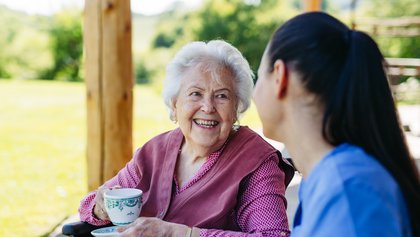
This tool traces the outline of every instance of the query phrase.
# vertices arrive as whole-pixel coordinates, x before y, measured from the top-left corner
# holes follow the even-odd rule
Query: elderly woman
[[[249,107],[252,90],[252,73],[248,63],[237,49],[223,41],[193,42],[183,47],[168,66],[163,95],[170,112],[170,118],[179,124],[179,128],[156,136],[136,151],[131,161],[113,178],[96,191],[92,192],[82,201],[79,209],[81,220],[96,225],[104,225],[110,223],[103,204],[103,191],[116,186],[137,188],[143,190],[143,207],[139,218],[133,223],[119,229],[122,236],[280,236],[289,236],[286,212],[285,190],[293,174],[293,168],[281,157],[280,153],[247,127],[233,126],[240,115]]]

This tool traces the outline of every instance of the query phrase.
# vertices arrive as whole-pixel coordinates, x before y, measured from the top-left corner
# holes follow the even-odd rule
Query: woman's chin
[[[266,127],[263,127],[263,135],[267,138],[271,139],[272,140],[279,141],[279,139],[275,134],[273,129],[270,129]]]

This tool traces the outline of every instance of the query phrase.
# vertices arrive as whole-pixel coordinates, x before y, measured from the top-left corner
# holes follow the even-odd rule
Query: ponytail
[[[358,31],[348,30],[344,36],[347,49],[346,56],[342,67],[340,75],[332,90],[325,96],[326,110],[324,118],[324,128],[323,133],[325,138],[332,144],[337,145],[347,141],[357,145],[373,143],[374,147],[384,147],[382,139],[379,135],[382,131],[380,123],[388,123],[397,127],[398,121],[396,114],[396,110],[383,65],[384,60],[375,42],[366,34]],[[393,135],[399,138],[403,137],[400,129],[397,129]],[[383,121],[383,115],[386,115],[387,121]]]

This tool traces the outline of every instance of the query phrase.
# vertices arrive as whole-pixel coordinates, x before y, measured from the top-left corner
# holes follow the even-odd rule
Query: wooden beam
[[[87,160],[88,189],[92,190],[100,185],[102,180],[102,167],[101,167],[103,156],[101,148],[103,145],[103,133],[102,135],[103,120],[102,112],[101,78],[102,65],[101,60],[101,31],[100,27],[101,23],[100,5],[100,1],[85,1],[84,20],[84,41],[85,63],[85,81],[87,89],[86,95],[87,115],[87,152],[86,150]]]
[[[392,66],[398,66],[415,67],[420,67],[420,59],[418,58],[385,58],[387,63]]]
[[[90,0],[85,2],[84,25],[85,69],[87,92],[87,153],[88,175],[88,189],[93,190],[113,176],[132,158],[132,127],[133,85],[131,39],[131,19],[130,0]]]
[[[394,18],[378,19],[371,18],[373,19],[359,19],[357,22],[358,25],[372,25],[388,27],[405,27],[416,26],[420,26],[420,17],[402,17],[398,18]]]
[[[321,11],[321,1],[323,0],[303,0],[303,4],[304,8],[303,10],[306,12],[313,11]]]

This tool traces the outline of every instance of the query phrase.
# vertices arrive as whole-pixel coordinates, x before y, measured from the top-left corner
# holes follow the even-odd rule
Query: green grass
[[[41,81],[0,80],[0,185],[2,189],[0,193],[0,236],[42,236],[49,232],[67,216],[77,213],[79,202],[86,194],[87,190],[86,163],[85,153],[86,147],[86,130],[85,87],[83,83],[76,83]],[[136,148],[152,137],[162,132],[177,127],[168,118],[167,112],[160,95],[149,86],[136,86],[134,93],[134,116],[133,147]],[[241,124],[246,124],[257,129],[260,125],[255,108],[251,108],[241,120]]]
[[[49,231],[59,222],[69,214],[77,210],[77,201],[86,191],[86,170],[84,157],[85,149],[85,128],[84,93],[82,85],[56,82],[46,82],[0,81],[0,182],[3,190],[0,195],[0,201],[3,205],[0,209],[0,236],[39,236]]]

